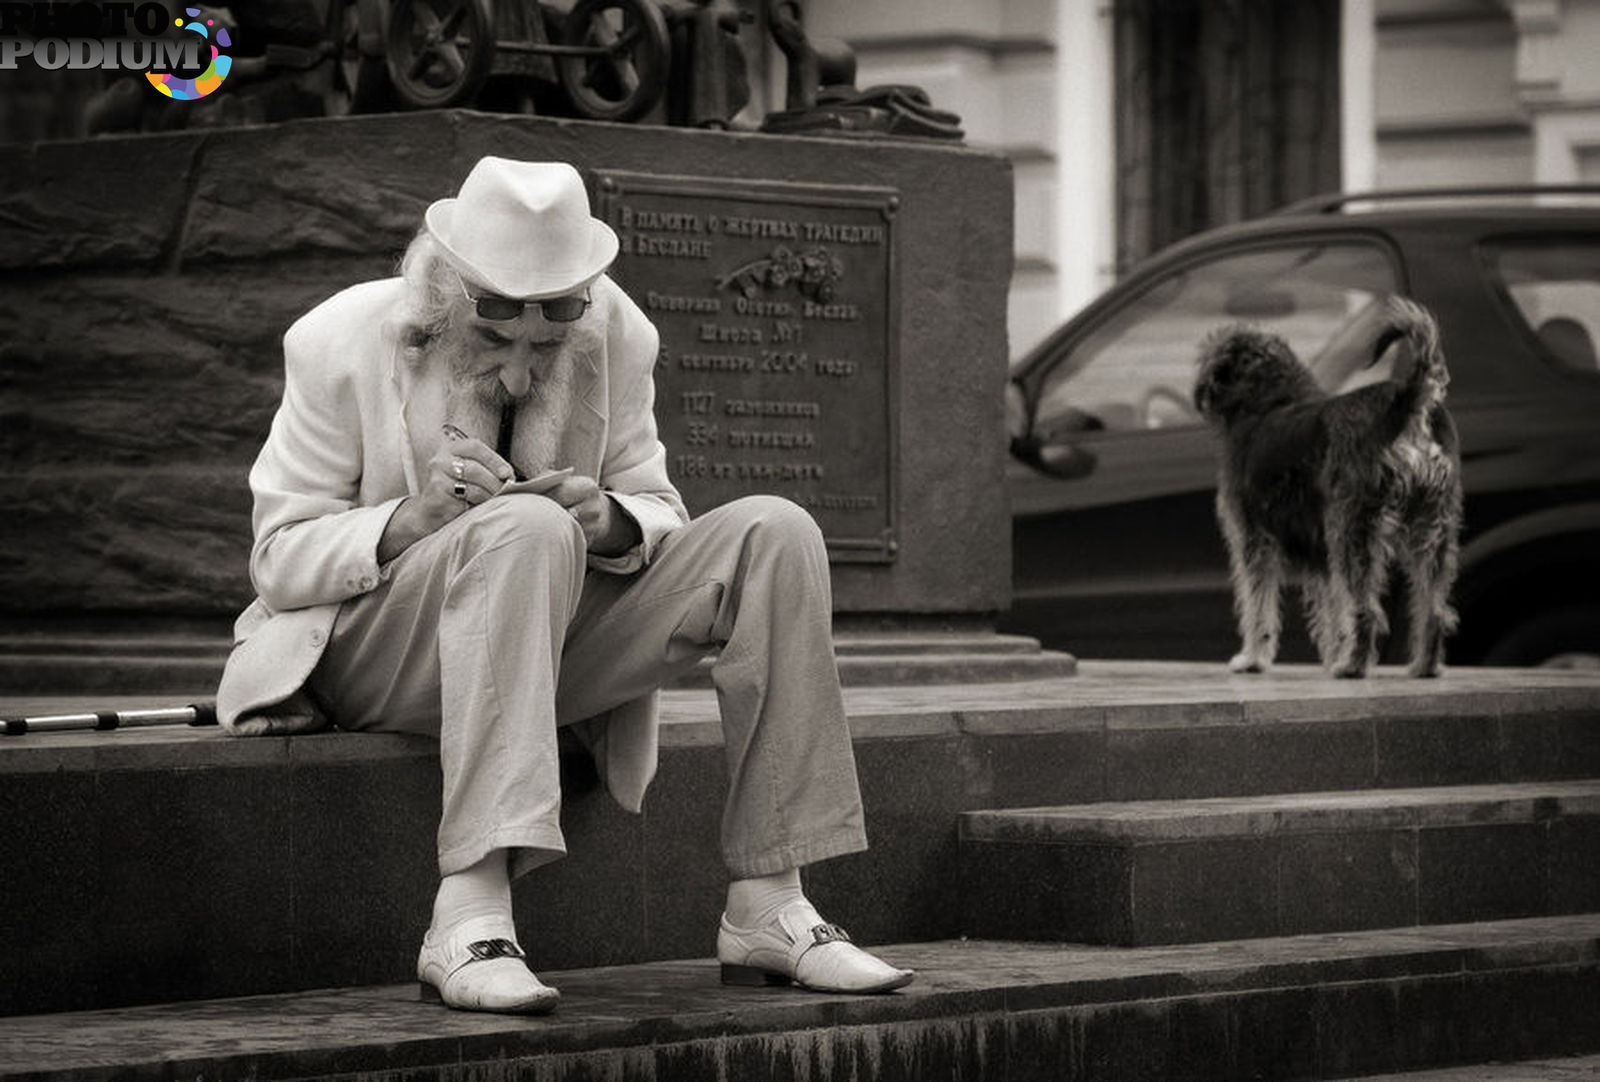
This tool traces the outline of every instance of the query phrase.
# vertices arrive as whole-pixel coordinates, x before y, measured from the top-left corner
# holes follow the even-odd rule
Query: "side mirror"
[[[1053,431],[1044,442],[1033,433],[1025,396],[1019,384],[1011,381],[1006,388],[1006,420],[1012,454],[1036,470],[1054,477],[1070,480],[1086,476],[1096,468],[1097,460],[1094,454],[1065,438],[1066,434]],[[1082,419],[1076,421],[1068,420],[1065,427],[1069,433],[1101,429],[1104,425],[1091,415],[1070,411]]]
[[[1093,473],[1099,463],[1095,454],[1076,443],[1046,443],[1033,448],[1032,457],[1026,460],[1035,468],[1053,477],[1066,480],[1080,479]]]
[[[1030,427],[1025,394],[1020,385],[1014,379],[1007,383],[1005,391],[1005,416],[1007,432],[1013,444],[1026,438]]]

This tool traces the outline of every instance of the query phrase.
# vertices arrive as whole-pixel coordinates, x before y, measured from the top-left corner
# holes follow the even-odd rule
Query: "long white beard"
[[[535,363],[531,390],[515,402],[517,413],[508,458],[521,477],[572,464],[558,461],[576,397],[578,382],[575,374],[581,345],[570,337],[552,354]],[[504,405],[513,400],[492,370],[487,376],[470,376],[464,369],[464,352],[472,350],[472,345],[456,346],[442,342],[436,343],[427,364],[432,374],[445,376],[441,421],[449,423],[496,450]]]

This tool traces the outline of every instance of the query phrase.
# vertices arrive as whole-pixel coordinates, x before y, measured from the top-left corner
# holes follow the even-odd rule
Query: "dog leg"
[[[1436,677],[1442,673],[1445,641],[1457,628],[1458,615],[1448,601],[1457,571],[1458,543],[1453,527],[1448,523],[1421,546],[1415,563],[1409,569],[1411,583],[1410,598],[1411,644],[1408,672],[1410,676],[1422,678]]]
[[[1389,558],[1390,542],[1396,527],[1397,517],[1387,508],[1376,514],[1362,514],[1360,508],[1345,508],[1337,527],[1328,531],[1332,577],[1342,586],[1342,602],[1348,605],[1347,634],[1341,634],[1341,651],[1332,672],[1340,678],[1363,678],[1376,661],[1378,637],[1387,631],[1387,622],[1381,604]]]
[[[1338,599],[1327,575],[1312,572],[1305,575],[1302,584],[1302,596],[1306,621],[1320,660],[1326,668],[1334,668],[1339,650],[1339,631],[1344,618],[1338,609]]]
[[[1279,644],[1280,626],[1279,598],[1282,576],[1282,558],[1277,544],[1269,535],[1252,531],[1242,538],[1238,546],[1230,545],[1235,605],[1241,639],[1241,650],[1229,663],[1230,671],[1259,673],[1269,670],[1275,660]]]

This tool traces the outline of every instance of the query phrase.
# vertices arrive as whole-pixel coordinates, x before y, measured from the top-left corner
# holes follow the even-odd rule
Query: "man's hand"
[[[437,530],[470,508],[491,498],[513,474],[512,466],[479,440],[469,437],[446,439],[430,461],[420,494],[403,501],[390,520],[379,543],[378,560],[386,563],[419,539]]]
[[[598,556],[619,556],[640,542],[641,536],[638,526],[598,485],[594,479],[578,474],[566,478],[547,492],[546,496],[566,508],[582,529],[590,552]]]

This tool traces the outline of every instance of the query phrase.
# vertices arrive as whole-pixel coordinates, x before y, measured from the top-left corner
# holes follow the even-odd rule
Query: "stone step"
[[[1600,779],[1190,800],[1129,802],[977,811],[960,816],[963,931],[972,936],[1138,946],[1564,914],[1600,909]]]
[[[1505,1063],[1501,1062],[1364,1076],[1351,1082],[1600,1082],[1600,1055],[1573,1055]]]
[[[196,688],[212,693],[220,680],[231,645],[231,634],[114,633],[77,633],[0,633],[0,692],[11,695],[48,695],[69,688],[75,693],[168,694]],[[1069,653],[1043,650],[1035,638],[991,633],[914,631],[898,632],[842,632],[837,639],[837,660],[842,682],[849,686],[914,683],[931,684],[1048,679],[1073,675],[1077,660]],[[676,686],[691,688],[712,687],[709,661],[681,676]]]
[[[702,959],[543,974],[564,993],[557,1013],[533,1020],[459,1013],[420,1001],[415,983],[0,1020],[0,1079],[34,1082],[165,1081],[184,1078],[359,1078],[366,1082],[486,1079],[815,1079],[1151,1082],[1169,1079],[1318,1078],[1600,1051],[1600,915],[1133,950],[969,941],[883,946],[884,955],[919,970],[915,984],[880,997],[842,997],[785,989],[734,989],[719,985],[715,961]]]
[[[403,981],[426,923],[435,879],[433,839],[440,796],[436,745],[425,739],[338,733],[271,739],[232,739],[216,731],[174,727],[0,737],[0,1015],[91,1008]],[[867,942],[937,941],[963,935],[957,816],[981,809],[1119,801],[1600,777],[1600,675],[1463,669],[1424,683],[1385,668],[1367,682],[1336,681],[1304,667],[1253,680],[1229,676],[1224,666],[1085,662],[1074,678],[1008,683],[847,688],[872,850],[808,869],[807,888],[829,914]],[[640,817],[621,812],[574,760],[562,815],[570,856],[519,882],[514,902],[524,925],[558,931],[529,947],[541,969],[574,969],[708,954],[726,877],[715,847],[727,773],[713,693],[687,689],[663,695],[662,764]],[[0,714],[163,706],[190,701],[184,697],[0,698]]]

